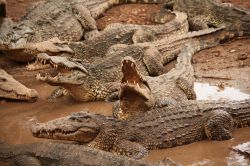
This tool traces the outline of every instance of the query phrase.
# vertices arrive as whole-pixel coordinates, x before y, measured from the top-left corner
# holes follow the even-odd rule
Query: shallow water
[[[238,89],[231,87],[224,87],[212,86],[206,83],[202,83],[196,82],[194,84],[194,89],[196,94],[197,100],[238,100],[236,101],[248,99],[250,98],[250,95],[246,93],[242,92]]]

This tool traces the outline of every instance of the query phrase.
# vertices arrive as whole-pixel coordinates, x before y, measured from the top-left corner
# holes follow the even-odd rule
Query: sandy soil
[[[194,56],[192,60],[195,71],[195,75],[198,82],[205,82],[223,87],[227,86],[232,87],[238,88],[242,91],[250,93],[250,50],[249,46],[250,40],[248,37],[248,39],[244,39],[228,42],[217,47],[201,51]]]
[[[108,25],[112,23],[138,24],[142,24],[146,25],[155,24],[155,23],[151,21],[151,16],[158,12],[161,7],[161,5],[149,4],[128,4],[124,5],[123,5],[112,8],[105,13],[101,18],[97,20],[97,23],[98,29],[103,29]]]
[[[58,100],[50,103],[47,99],[48,96],[55,88],[37,81],[35,78],[36,72],[25,71],[25,64],[20,64],[8,61],[6,61],[4,57],[0,56],[0,66],[15,77],[19,81],[28,87],[36,89],[39,93],[39,97],[38,102],[34,103],[17,102],[0,100],[0,140],[6,141],[10,143],[25,143],[44,140],[33,138],[26,126],[27,119],[34,117],[43,122],[55,118],[64,116],[72,112],[80,111],[84,109],[88,109],[94,112],[102,113],[110,116],[111,104],[107,103],[78,103],[74,101],[69,97]],[[195,71],[195,75],[198,82],[207,82],[214,85],[227,86],[232,86],[240,89],[246,92],[250,92],[250,49],[249,47],[250,39],[242,39],[223,44],[214,48],[204,50],[195,55],[192,61]],[[189,145],[163,150],[151,151],[148,160],[157,160],[168,156],[185,165],[199,162],[204,160],[208,161],[206,165],[225,165],[230,152],[229,148],[236,144],[244,142],[250,139],[250,128],[236,130],[233,134],[235,139],[219,142],[203,141]],[[135,5],[124,5],[124,7],[117,7],[117,10],[111,10],[105,14],[98,22],[99,27],[102,28],[112,22],[149,24],[149,17],[154,10],[159,8],[157,5],[150,6],[144,5],[139,7]],[[24,14],[26,7],[38,0],[7,0],[8,4],[8,16],[17,20]],[[250,8],[250,0],[234,0],[233,3],[240,6]],[[130,7],[134,9],[133,12],[129,12]],[[169,68],[174,67],[174,61]],[[123,15],[117,14],[122,11]],[[227,0],[229,3],[233,0]],[[130,17],[132,19],[125,19]],[[126,11],[128,15],[125,15]]]

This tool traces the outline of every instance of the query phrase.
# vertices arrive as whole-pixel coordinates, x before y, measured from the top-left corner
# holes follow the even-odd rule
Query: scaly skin
[[[60,118],[44,123],[37,123],[36,120],[31,120],[29,124],[34,137],[60,140],[77,141],[83,143],[88,143],[88,146],[125,155],[136,158],[140,158],[147,154],[147,150],[167,148],[178,146],[206,139],[222,141],[232,138],[232,129],[239,127],[246,127],[250,125],[250,100],[235,102],[231,101],[223,102],[209,102],[195,101],[177,105],[176,106],[159,108],[148,112],[144,114],[139,118],[133,118],[127,121],[120,120],[102,115],[85,112],[74,113],[68,116]]]
[[[82,64],[88,72],[88,75],[78,74],[74,73],[70,78],[68,74],[74,70],[69,71],[65,77],[63,72],[52,78],[49,74],[45,75],[37,75],[38,80],[44,81],[52,85],[61,86],[68,90],[75,99],[79,101],[97,101],[111,99],[114,97],[118,97],[117,95],[119,88],[119,80],[122,76],[120,63],[125,56],[130,56],[134,58],[140,71],[144,75],[157,75],[162,74],[164,61],[167,62],[176,57],[185,44],[191,41],[195,43],[199,49],[196,51],[220,44],[219,43],[225,35],[221,29],[210,29],[202,31],[187,33],[170,39],[167,37],[157,41],[130,45],[116,45],[110,48],[105,58],[100,61],[93,64]],[[43,61],[44,63],[48,63],[54,66],[58,63],[47,56],[38,56],[39,61]],[[60,67],[68,67],[62,64],[57,66]],[[66,57],[64,61],[68,61]],[[65,82],[63,78],[67,78]],[[182,72],[182,69],[178,71]],[[183,96],[181,97],[185,98],[187,97]]]
[[[116,23],[108,26],[105,30],[100,32],[95,32],[98,34],[94,34],[94,37],[91,37],[92,33],[87,34],[89,39],[85,41],[81,42],[63,42],[59,40],[54,41],[52,40],[40,43],[34,43],[27,45],[32,50],[36,51],[32,53],[35,55],[40,52],[45,52],[50,55],[51,53],[43,48],[50,48],[49,50],[53,50],[53,55],[57,55],[76,58],[84,60],[90,63],[102,61],[101,60],[103,57],[108,56],[106,53],[111,46],[117,44],[131,44],[141,42],[151,41],[159,38],[175,36],[179,34],[184,34],[188,31],[188,27],[187,18],[186,14],[178,12],[174,13],[164,10],[159,12],[164,15],[160,18],[164,20],[158,20],[157,18],[158,22],[163,21],[163,24],[153,25],[138,25],[128,24],[124,25]],[[164,16],[169,17],[171,17],[171,21],[164,19]],[[35,69],[32,64],[27,67],[30,69]],[[60,53],[64,51],[68,53]],[[38,63],[36,61],[35,65]]]
[[[194,30],[207,28],[210,27],[221,27],[219,26],[224,25],[230,30],[236,30],[241,34],[244,36],[249,36],[250,34],[250,11],[246,9],[240,8],[228,3],[221,3],[220,1],[216,0],[206,0],[202,1],[196,0],[173,0],[171,3],[173,4],[173,8],[174,10],[183,12],[187,13],[189,21],[190,28]]]
[[[63,0],[49,0],[36,3],[27,13],[22,19],[21,21],[13,26],[9,27],[9,31],[5,34],[1,36],[0,45],[0,50],[6,54],[9,54],[11,59],[18,61],[27,61],[31,60],[40,48],[32,49],[26,46],[29,43],[36,43],[45,41],[50,39],[56,37],[63,41],[78,41],[83,38],[85,32],[94,31],[94,33],[97,29],[95,19],[99,16],[106,10],[117,4],[129,3],[130,1],[127,2],[110,0],[75,0],[71,1]],[[162,1],[155,1],[149,2],[145,1],[139,1],[141,3],[159,3]],[[47,48],[46,52],[50,52],[50,48]],[[68,52],[66,51],[60,51],[63,52]],[[133,1],[136,3],[138,1]]]
[[[130,57],[125,57],[122,62],[122,72],[123,74],[120,88],[119,97],[119,101],[115,104],[113,112],[114,112],[114,116],[120,119],[127,119],[141,114],[154,108],[161,107],[168,105],[174,105],[178,102],[187,100],[196,99],[196,95],[193,89],[194,77],[194,71],[191,63],[192,55],[198,50],[200,50],[200,45],[195,45],[189,44],[184,48],[178,56],[177,63],[175,67],[169,72],[165,74],[155,77],[146,77],[140,74],[140,72],[134,59]]]
[[[69,166],[97,166],[95,165],[104,166],[122,166],[126,165],[141,166],[156,166],[158,163],[152,164],[141,161],[134,160],[127,157],[114,155],[110,153],[87,147],[83,145],[64,144],[58,143],[35,143],[25,144],[13,145],[2,143],[0,143],[0,161],[8,162],[14,166],[25,166],[29,165],[36,166]],[[173,164],[173,166],[177,166],[177,164],[169,159],[164,162],[159,162],[159,164]]]
[[[38,94],[35,89],[30,89],[23,85],[2,69],[0,69],[0,98],[4,98],[17,100],[30,101],[34,101],[38,98]]]

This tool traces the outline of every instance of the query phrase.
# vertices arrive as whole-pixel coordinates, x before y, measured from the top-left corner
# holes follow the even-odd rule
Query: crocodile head
[[[151,92],[151,90],[147,82],[142,76],[139,72],[139,71],[135,62],[133,58],[129,57],[125,57],[122,62],[122,71],[123,75],[121,83],[119,98],[120,98],[120,108],[122,112],[123,115],[126,116],[136,115],[137,113],[149,110],[152,106],[154,106],[155,101],[154,97]]]
[[[60,140],[74,141],[83,143],[87,143],[93,141],[100,132],[101,128],[105,122],[106,117],[102,115],[98,114],[93,114],[86,112],[79,112],[77,113],[72,113],[68,116],[56,119],[43,123],[38,123],[36,119],[31,119],[28,123],[30,129],[34,137],[51,139]]]
[[[78,101],[95,101],[99,100],[104,99],[107,94],[104,87],[100,84],[99,84],[97,79],[93,76],[88,73],[87,69],[84,68],[83,65],[78,62],[74,59],[66,58],[68,57],[53,56],[49,56],[46,54],[39,54],[37,57],[37,61],[39,61],[43,63],[44,64],[50,64],[54,69],[55,67],[55,71],[51,73],[41,73],[37,74],[37,78],[38,80],[43,81],[51,85],[56,86],[61,86],[68,90],[74,99]],[[88,65],[90,64],[85,64]]]
[[[6,72],[4,70],[0,69],[0,98],[4,98],[17,100],[32,101],[36,100],[38,98],[38,94],[35,89],[30,89],[26,87],[19,82],[17,81],[10,75]]]

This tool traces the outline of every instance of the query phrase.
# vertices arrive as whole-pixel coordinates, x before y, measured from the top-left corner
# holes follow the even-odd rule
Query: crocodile
[[[191,41],[195,42],[200,49],[202,49],[217,45],[228,34],[222,28],[214,29],[210,29],[194,32],[190,32],[186,34],[180,35],[170,39],[168,37],[151,42],[140,43],[129,45],[113,45],[108,51],[106,56],[96,63],[89,64],[87,63],[83,64],[87,72],[82,72],[66,69],[67,73],[65,76],[64,72],[67,67],[66,63],[68,58],[64,57],[64,61],[60,56],[60,63],[56,61],[56,57],[52,57],[41,54],[37,55],[37,60],[54,67],[58,68],[58,75],[42,74],[38,74],[36,79],[43,81],[52,85],[61,86],[68,90],[73,97],[75,99],[79,101],[96,101],[117,99],[118,95],[119,85],[120,84],[119,80],[122,76],[120,63],[124,56],[130,56],[134,58],[141,73],[145,75],[157,76],[163,73],[163,65],[176,57],[185,44]],[[74,62],[71,57],[70,63]]]
[[[239,33],[243,36],[249,36],[250,34],[250,12],[248,9],[244,9],[239,7],[237,7],[229,3],[221,3],[221,1],[215,0],[206,0],[202,1],[198,0],[172,0],[166,4],[166,8],[171,9],[171,8],[175,11],[179,11],[187,13],[189,22],[190,29],[193,30],[204,29],[210,27],[219,27],[222,25],[226,26],[229,30],[238,30]]]
[[[16,80],[4,70],[2,69],[0,69],[0,98],[4,98],[9,99],[27,101],[34,101],[38,98],[38,94],[36,90],[28,88]]]
[[[125,57],[122,61],[122,76],[119,94],[119,100],[114,104],[113,111],[114,116],[120,119],[126,120],[131,117],[138,116],[141,114],[151,110],[153,108],[174,105],[178,102],[181,102],[187,100],[196,100],[196,95],[193,88],[194,79],[194,71],[191,62],[192,56],[196,51],[201,49],[199,47],[195,48],[194,44],[189,43],[186,47],[183,48],[181,52],[178,56],[177,63],[175,67],[167,73],[156,77],[145,76],[141,75],[139,71],[135,60],[131,56]]]
[[[43,49],[49,47],[51,51],[53,49],[53,55],[58,55],[62,56],[75,58],[84,60],[90,63],[101,61],[102,57],[107,56],[107,51],[112,45],[119,44],[130,44],[143,42],[150,41],[161,38],[175,36],[181,34],[185,34],[188,30],[187,17],[185,13],[175,12],[170,12],[166,10],[161,10],[156,15],[151,17],[155,18],[155,22],[160,22],[156,25],[143,25],[125,24],[125,25],[118,23],[111,24],[102,31],[98,33],[91,37],[92,33],[87,34],[89,39],[84,41],[78,42],[65,42],[58,40],[52,39],[44,42],[36,43],[30,43],[27,47],[31,50],[35,50],[32,55],[35,55],[39,52],[43,52],[52,55],[46,50]],[[28,69],[33,70],[41,68],[41,65],[37,60],[34,64],[28,65]],[[67,50],[67,53],[60,53],[64,50]]]
[[[168,148],[188,144],[206,139],[219,141],[231,139],[232,137],[232,129],[239,127],[246,127],[250,125],[250,100],[238,101],[220,101],[216,102],[206,101],[194,101],[196,100],[173,106],[157,108],[144,114],[138,118],[132,118],[126,121],[117,119],[113,117],[96,114],[82,111],[82,112],[73,113],[67,116],[56,119],[43,123],[39,123],[34,119],[29,120],[29,126],[34,137],[41,138],[72,141],[82,143],[87,146],[135,158],[140,158],[147,155],[147,150]]]
[[[26,45],[30,43],[37,43],[45,41],[50,39],[56,37],[60,40],[65,41],[78,41],[84,37],[85,32],[96,32],[97,30],[95,19],[101,15],[104,11],[110,8],[115,5],[126,3],[136,3],[137,1],[127,1],[103,0],[75,0],[71,1],[65,0],[50,0],[46,1],[42,1],[37,3],[30,8],[25,16],[17,23],[13,23],[4,34],[1,34],[0,49],[3,53],[11,55],[10,58],[17,61],[28,61],[34,58],[34,53],[40,50],[33,47],[33,49]],[[162,1],[154,1],[138,1],[138,2],[143,3],[159,3]],[[50,48],[45,45],[47,53],[48,52],[54,53],[54,49],[50,50]],[[58,51],[71,53],[67,50],[57,50]]]
[[[24,166],[28,165],[37,166],[53,166],[57,165],[68,166],[101,166],[123,166],[125,165],[142,166],[170,165],[177,166],[178,164],[171,160],[172,159],[167,158],[162,161],[154,163],[147,163],[143,161],[136,160],[123,156],[114,155],[108,152],[103,151],[95,149],[81,145],[68,144],[56,143],[45,142],[43,143],[37,143],[21,144],[13,145],[5,143],[0,143],[0,161],[7,162],[14,166]]]

